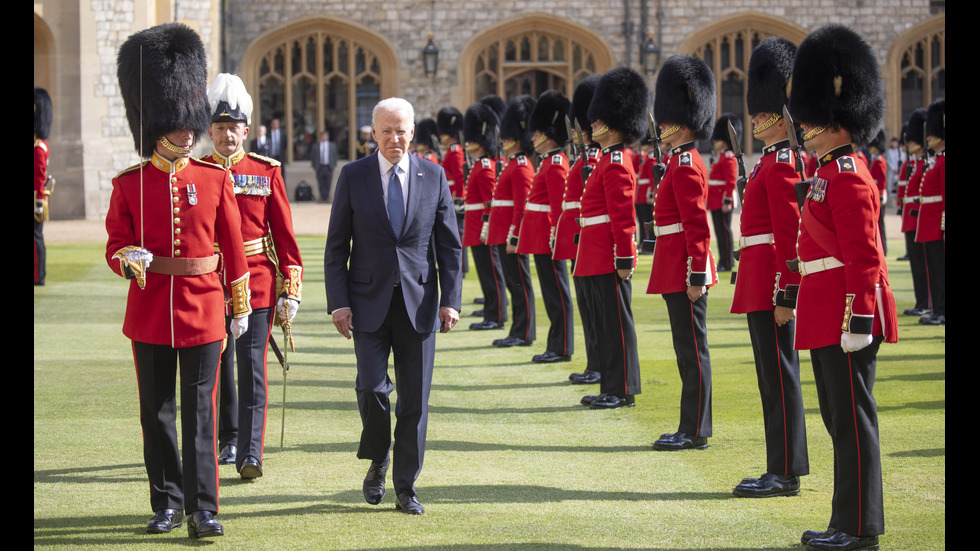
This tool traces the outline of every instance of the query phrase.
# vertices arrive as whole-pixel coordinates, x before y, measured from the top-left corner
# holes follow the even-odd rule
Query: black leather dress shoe
[[[806,549],[809,551],[851,551],[862,550],[873,551],[879,549],[879,541],[877,536],[862,537],[851,536],[843,532],[838,531],[826,538],[815,538],[806,543]]]
[[[934,315],[926,315],[919,318],[918,323],[922,325],[928,325],[932,326],[945,325],[945,315]]]
[[[706,437],[700,437],[692,436],[679,432],[669,435],[662,435],[661,438],[654,442],[653,449],[661,451],[677,451],[691,449],[706,449],[708,445]]]
[[[214,518],[212,513],[208,511],[197,511],[189,515],[188,520],[188,534],[190,538],[199,538],[221,536],[223,535],[223,526]]]
[[[485,312],[483,309],[478,309],[480,310],[475,310],[471,313],[471,317],[483,317]]]
[[[476,304],[485,304],[485,298],[483,297],[475,297],[473,301]]]
[[[835,532],[836,534],[836,529],[829,527],[824,531],[808,530],[803,533],[801,537],[801,543],[805,545],[812,539],[825,539],[831,537]]]
[[[238,472],[243,480],[249,480],[259,478],[263,476],[262,466],[258,459],[252,456],[246,456]]]
[[[489,321],[483,321],[470,324],[469,329],[474,331],[485,330],[490,330],[501,329],[504,327],[504,323]]]
[[[372,462],[363,483],[363,492],[366,502],[373,505],[379,504],[385,496],[385,480],[387,471],[389,464],[387,457],[383,463]]]
[[[515,337],[509,337],[501,339],[495,339],[491,344],[495,347],[504,348],[516,346],[530,346],[533,341],[526,340]]]
[[[420,503],[415,494],[408,491],[398,494],[397,498],[396,509],[410,515],[420,515],[424,514],[424,508]]]
[[[922,316],[931,314],[931,310],[924,308],[909,308],[904,310],[903,315],[908,316]]]
[[[571,361],[571,355],[561,355],[551,351],[546,351],[545,353],[532,356],[532,362],[537,363],[553,363]]]
[[[800,480],[798,476],[787,477],[783,477],[770,473],[765,473],[762,477],[754,482],[746,483],[741,483],[734,488],[733,494],[740,497],[755,498],[760,498],[780,496],[794,496],[800,493]]]
[[[179,528],[182,524],[184,517],[183,512],[173,509],[163,509],[156,512],[147,525],[147,533],[152,534],[169,533],[174,529]]]
[[[227,444],[221,448],[221,449],[217,459],[219,465],[227,465],[236,463],[237,455],[237,447],[232,444]]]
[[[583,373],[573,373],[569,378],[572,384],[593,384],[601,382],[601,376],[599,372],[591,370],[587,370]]]
[[[626,407],[633,407],[635,404],[635,400],[634,396],[630,395],[623,397],[611,394],[607,394],[603,398],[592,401],[589,405],[590,409],[616,409]]]
[[[608,395],[604,394],[600,394],[598,395],[589,395],[583,396],[580,402],[582,405],[589,406],[595,401],[604,398]]]

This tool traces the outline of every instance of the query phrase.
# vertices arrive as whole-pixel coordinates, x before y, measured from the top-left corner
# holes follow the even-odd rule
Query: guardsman
[[[615,68],[603,75],[596,85],[587,113],[591,126],[591,139],[602,147],[600,159],[588,179],[582,197],[580,220],[581,231],[574,275],[584,281],[589,293],[589,309],[598,344],[600,383],[600,394],[582,397],[581,403],[593,409],[613,409],[634,406],[636,396],[641,392],[640,369],[631,304],[631,276],[636,264],[635,222],[633,197],[636,181],[630,149],[625,146],[641,137],[646,127],[645,118],[648,92],[643,76],[627,68]]]
[[[804,132],[805,147],[817,151],[818,165],[802,208],[797,248],[801,281],[797,303],[798,314],[795,341],[796,350],[810,350],[820,411],[834,447],[834,485],[830,522],[826,531],[807,531],[801,536],[809,551],[878,549],[878,537],[884,530],[881,466],[876,406],[873,394],[876,358],[881,341],[897,342],[897,320],[877,223],[879,207],[878,191],[866,167],[852,155],[852,143],[865,144],[874,137],[881,125],[884,112],[884,89],[876,56],[860,36],[842,25],[826,25],[812,32],[799,46],[794,64],[789,109]]]
[[[640,254],[650,254],[652,250],[643,250],[642,245],[652,243],[651,236],[645,225],[653,220],[653,212],[651,199],[653,195],[654,183],[653,172],[654,166],[661,161],[654,156],[653,141],[648,131],[641,143],[643,159],[637,172],[637,186],[634,199],[637,219],[637,232],[638,246],[641,247]]]
[[[131,35],[119,50],[118,81],[138,154],[149,159],[116,175],[106,217],[107,234],[106,261],[116,274],[131,279],[123,331],[132,341],[137,375],[146,468],[150,483],[150,500],[154,515],[146,526],[149,533],[166,533],[181,525],[186,511],[189,534],[192,538],[223,535],[223,527],[214,517],[219,510],[214,409],[215,385],[225,330],[225,295],[230,296],[231,331],[237,338],[249,328],[249,273],[241,232],[241,221],[229,172],[218,166],[189,157],[197,137],[208,129],[210,121],[206,76],[206,51],[197,33],[181,23],[167,23]],[[179,370],[182,443],[178,452],[176,425],[176,379]]]
[[[43,236],[43,223],[48,217],[48,202],[51,190],[46,184],[48,180],[47,169],[49,154],[49,149],[46,141],[50,132],[53,115],[52,103],[49,95],[45,89],[34,87],[34,285],[42,286],[45,282],[46,270],[46,249]]]
[[[671,152],[666,173],[656,193],[654,211],[656,244],[647,294],[662,294],[666,303],[673,339],[673,344],[682,383],[680,421],[676,432],[663,434],[654,444],[655,450],[705,449],[712,432],[711,399],[711,367],[707,341],[706,316],[707,288],[717,283],[716,267],[710,252],[710,233],[707,220],[708,173],[693,141],[709,138],[714,119],[715,95],[714,78],[709,68],[698,58],[677,55],[667,59],[657,79],[654,112],[663,142]]]
[[[922,244],[925,258],[932,305],[933,314],[921,316],[918,323],[926,325],[945,325],[945,226],[944,222],[945,204],[945,100],[941,99],[933,103],[928,110],[926,122],[926,144],[936,154],[924,174],[920,188],[920,203],[916,234],[916,242]]]
[[[486,244],[496,250],[496,255],[500,260],[506,286],[510,294],[512,310],[512,325],[507,337],[493,341],[494,347],[530,346],[536,337],[534,292],[531,280],[528,255],[517,254],[515,234],[523,216],[526,200],[534,174],[534,170],[528,157],[534,150],[529,127],[530,115],[537,100],[526,94],[514,99],[504,112],[500,127],[500,134],[503,150],[501,154],[507,159],[507,164],[499,176],[491,204]]]
[[[465,214],[464,209],[466,190],[466,156],[463,145],[459,140],[463,130],[464,116],[459,110],[450,106],[441,108],[436,117],[438,134],[443,150],[442,166],[446,174],[456,210],[457,223],[461,241],[464,233]],[[462,265],[464,274],[468,272],[468,254],[464,246],[462,254]]]
[[[763,155],[753,169],[745,186],[740,222],[739,261],[731,312],[746,314],[763,408],[763,424],[766,443],[766,470],[761,477],[745,479],[735,487],[733,494],[742,497],[764,497],[797,495],[800,490],[800,477],[809,473],[807,445],[798,353],[793,347],[795,327],[795,298],[800,279],[799,273],[789,271],[786,261],[794,258],[800,214],[793,185],[802,178],[795,170],[796,155],[790,146],[782,113],[788,97],[788,88],[796,47],[783,38],[769,36],[756,47],[750,60],[747,104],[752,120],[754,138],[764,141]]]
[[[904,315],[920,317],[932,315],[925,256],[922,243],[916,241],[916,229],[919,209],[920,193],[919,189],[922,179],[926,157],[924,128],[928,111],[922,107],[912,112],[907,122],[906,142],[910,155],[906,168],[908,178],[903,200],[902,221],[902,231],[905,237],[907,253],[911,271],[915,303],[914,308],[904,309]]]
[[[734,261],[733,254],[732,214],[737,205],[736,184],[738,173],[738,164],[733,152],[733,146],[728,130],[729,122],[734,128],[737,136],[741,136],[742,128],[741,118],[731,113],[724,113],[718,119],[712,132],[711,139],[716,157],[709,173],[709,189],[706,207],[711,215],[719,252],[717,271],[722,272],[732,271]]]
[[[547,90],[540,95],[531,115],[530,128],[534,147],[541,160],[531,186],[518,239],[517,253],[534,255],[543,302],[550,322],[545,352],[531,357],[534,363],[547,363],[570,361],[574,347],[573,314],[566,261],[553,259],[555,231],[561,211],[569,163],[562,150],[569,141],[564,120],[570,108],[570,101],[557,90]]]
[[[879,232],[882,236],[886,236],[885,221],[885,206],[887,198],[888,174],[887,160],[885,156],[886,146],[886,142],[884,130],[880,130],[876,136],[868,146],[871,157],[868,165],[869,171],[877,186],[879,191],[879,197],[881,206],[878,223],[879,227]],[[887,257],[887,240],[883,239],[882,244],[883,250]]]
[[[415,147],[415,154],[419,157],[430,161],[437,164],[441,164],[440,159],[439,152],[436,148],[438,143],[433,140],[438,140],[438,131],[437,124],[434,119],[426,118],[420,121],[416,124]]]
[[[235,341],[238,372],[237,450],[228,449],[229,443],[221,448],[222,457],[235,456],[234,462],[243,480],[261,477],[267,412],[267,352],[272,326],[293,321],[301,300],[303,263],[294,234],[290,207],[278,161],[252,153],[246,153],[243,148],[249,129],[252,101],[239,77],[221,72],[207,89],[212,118],[208,133],[213,143],[213,152],[203,160],[217,164],[231,172],[235,194],[242,221],[241,230],[249,266],[252,308],[247,331]],[[230,353],[222,353],[222,375],[233,379],[234,363]]]

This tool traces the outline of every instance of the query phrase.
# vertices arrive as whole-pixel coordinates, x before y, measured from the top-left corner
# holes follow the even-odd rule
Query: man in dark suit
[[[320,141],[314,144],[311,154],[311,160],[317,179],[321,202],[328,202],[330,198],[332,179],[332,174],[336,164],[337,158],[336,149],[334,145],[330,140],[329,132],[325,131],[320,134]]]
[[[329,225],[324,262],[328,310],[338,331],[348,339],[353,332],[357,367],[356,392],[363,426],[357,458],[372,460],[363,488],[366,502],[378,505],[385,495],[385,478],[389,464],[388,455],[392,443],[389,396],[393,386],[387,372],[388,357],[393,353],[398,394],[393,461],[393,481],[398,499],[396,508],[412,515],[425,512],[417,498],[414,483],[422,468],[427,421],[427,409],[435,349],[435,331],[448,332],[458,322],[461,297],[461,250],[453,203],[445,174],[439,166],[408,154],[414,131],[414,111],[410,103],[395,97],[377,103],[372,116],[372,131],[379,152],[344,166],[339,177]]]
[[[264,156],[269,157],[271,152],[271,148],[269,140],[267,136],[267,129],[265,125],[260,125],[257,130],[257,136],[253,141],[251,145],[251,152]]]

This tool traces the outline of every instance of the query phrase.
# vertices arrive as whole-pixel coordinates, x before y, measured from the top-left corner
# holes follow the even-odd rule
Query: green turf
[[[232,466],[221,467],[221,519],[227,535],[213,542],[230,549],[446,549],[450,550],[665,549],[798,549],[801,531],[826,527],[830,512],[833,451],[819,415],[808,354],[801,355],[811,468],[799,497],[761,500],[735,499],[730,490],[742,478],[764,472],[762,415],[745,317],[728,314],[732,290],[726,279],[709,292],[708,326],[713,368],[714,436],[707,451],[653,452],[649,446],[660,433],[677,430],[680,385],[662,298],[644,294],[652,257],[642,256],[634,280],[634,304],[644,389],[632,410],[591,411],[577,404],[580,396],[597,388],[569,386],[566,374],[585,368],[581,327],[576,323],[576,353],[571,363],[541,366],[529,363],[530,355],[544,351],[542,338],[532,348],[493,349],[489,342],[505,331],[468,332],[478,284],[472,271],[464,282],[464,316],[456,331],[438,337],[426,460],[417,488],[427,514],[418,518],[396,513],[391,493],[377,508],[364,503],[360,488],[367,464],[354,458],[360,427],[353,391],[354,369],[353,347],[328,324],[323,286],[322,237],[300,237],[306,265],[304,300],[293,330],[297,346],[288,380],[285,450],[280,452],[282,373],[270,359],[270,403],[263,477],[254,483],[241,483]],[[135,378],[130,346],[121,333],[127,284],[106,268],[101,244],[48,245],[48,285],[34,290],[34,546],[53,549],[136,549],[188,543],[184,528],[170,535],[147,536],[142,529],[151,514],[143,465]],[[887,532],[881,539],[883,549],[941,549],[945,547],[945,329],[919,326],[914,318],[901,318],[901,343],[881,346],[875,392],[879,408]],[[900,311],[912,305],[907,263],[893,262],[891,276]],[[538,336],[547,334],[546,317],[538,295]],[[893,258],[903,243],[892,242]]]

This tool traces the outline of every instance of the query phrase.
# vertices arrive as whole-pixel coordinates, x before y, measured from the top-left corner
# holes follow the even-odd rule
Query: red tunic
[[[907,171],[910,161],[906,160],[900,166],[898,174],[898,178],[896,192],[896,200],[899,206],[901,204],[901,209],[899,212],[900,216],[904,210],[904,199],[908,181]]]
[[[684,231],[657,237],[650,280],[647,294],[661,294],[686,292],[688,286],[713,286],[717,281],[716,267],[710,251],[710,233],[707,220],[706,201],[708,193],[707,172],[700,155],[691,142],[674,149],[663,178],[656,193],[654,212],[654,221],[658,229],[680,223]]]
[[[902,224],[901,231],[906,232],[916,231],[916,229],[919,206],[920,186],[923,174],[923,167],[924,163],[923,159],[918,159],[915,163],[915,170],[912,176],[910,177],[905,189],[905,196],[903,204]]]
[[[34,144],[34,199],[45,199],[44,188],[47,177],[46,171],[49,155],[49,150],[45,141],[40,139],[35,139]]]
[[[466,183],[464,179],[465,152],[460,144],[452,144],[446,152],[443,158],[442,165],[445,172],[452,195],[454,199],[465,198],[466,192]]]
[[[737,160],[732,151],[728,150],[719,157],[712,166],[708,178],[708,196],[706,204],[707,210],[721,210],[725,199],[729,199],[729,204],[734,205],[734,198],[738,169]]]
[[[248,270],[240,229],[241,221],[229,173],[216,166],[193,159],[182,159],[172,164],[154,153],[150,162],[132,167],[116,176],[106,218],[107,234],[106,258],[111,270],[124,276],[119,260],[111,257],[120,249],[133,245],[141,246],[157,257],[202,258],[213,256],[215,242],[220,246],[227,281],[234,282],[246,277]],[[226,337],[224,296],[221,278],[217,272],[194,276],[172,276],[150,272],[146,274],[146,288],[140,289],[135,279],[130,284],[123,333],[132,340],[177,348],[197,346],[222,340]]]
[[[560,216],[566,178],[569,167],[567,159],[559,150],[555,150],[544,157],[532,182],[519,235],[517,254],[552,254],[551,241],[552,234]]]
[[[589,178],[582,196],[581,218],[586,225],[581,230],[574,276],[579,277],[615,273],[617,269],[630,269],[635,267],[636,247],[634,236],[636,225],[633,198],[636,182],[632,159],[632,151],[621,144],[602,149],[602,154]],[[607,222],[598,221],[598,217],[609,217]]]
[[[889,343],[897,339],[897,320],[892,302],[883,294],[883,302],[878,302],[878,292],[887,292],[888,279],[887,268],[878,233],[879,201],[876,187],[866,167],[848,154],[851,150],[851,145],[845,145],[824,156],[808,195],[801,217],[797,249],[800,261],[809,262],[830,257],[842,262],[843,266],[803,275],[799,291],[795,349],[802,350],[840,345],[842,332],[891,336]],[[888,330],[883,332],[883,321]]]
[[[516,233],[524,212],[526,198],[534,175],[533,167],[524,154],[514,154],[510,159],[498,178],[498,182],[494,190],[493,201],[491,205],[487,245],[493,245],[506,244],[511,228]]]
[[[467,180],[464,229],[462,244],[465,247],[478,246],[483,244],[480,239],[484,213],[489,214],[488,206],[492,200],[495,182],[495,170],[492,160],[486,157],[482,157],[476,161],[471,169]]]
[[[945,238],[945,232],[943,228],[945,205],[945,149],[936,156],[932,166],[925,171],[920,190],[921,201],[920,205],[917,225],[916,242],[927,242],[940,240]]]
[[[577,222],[581,210],[580,206],[585,184],[582,178],[582,168],[587,164],[579,157],[569,171],[567,176],[561,214],[556,229],[555,249],[553,255],[553,260],[568,260],[576,258],[578,249],[577,237],[581,229]],[[600,151],[596,148],[589,148],[587,152],[588,166],[594,167],[598,161]]]
[[[648,203],[648,195],[652,193],[654,184],[653,171],[653,167],[657,164],[657,159],[651,155],[647,155],[641,165],[639,170],[635,195],[634,200],[635,204],[644,204]]]
[[[772,234],[772,239],[766,244],[742,244],[731,312],[738,314],[759,311],[772,311],[776,304],[777,290],[785,293],[787,285],[799,285],[800,275],[789,271],[786,261],[796,258],[795,248],[799,223],[799,211],[793,186],[800,176],[795,171],[795,156],[787,141],[763,149],[764,155],[754,168],[745,187],[740,224],[740,233],[743,238]],[[793,307],[791,303],[781,303],[780,306]]]
[[[291,267],[301,278],[302,262],[294,234],[290,208],[278,161],[252,153],[246,154],[243,149],[229,158],[225,158],[216,152],[203,159],[224,166],[230,165],[235,194],[241,218],[241,231],[244,242],[254,241],[271,233],[279,266],[284,279],[290,279]],[[250,275],[251,303],[254,309],[274,307],[277,299],[275,292],[277,269],[265,253],[247,256],[248,267]]]
[[[887,163],[883,155],[872,156],[872,160],[869,166],[869,171],[879,191],[879,197],[883,196],[887,188]]]

